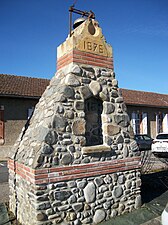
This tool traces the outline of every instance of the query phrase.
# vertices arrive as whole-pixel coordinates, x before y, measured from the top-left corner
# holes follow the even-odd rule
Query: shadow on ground
[[[158,172],[149,174],[144,174],[141,176],[142,182],[141,192],[142,200],[142,204],[147,203],[158,197],[168,190],[168,171],[160,171],[162,172]]]

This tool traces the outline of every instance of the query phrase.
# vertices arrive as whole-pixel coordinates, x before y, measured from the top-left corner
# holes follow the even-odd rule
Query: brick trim
[[[109,161],[100,162],[96,162],[92,163],[76,165],[68,166],[62,166],[53,168],[37,169],[32,169],[29,167],[10,159],[8,162],[8,168],[24,179],[34,184],[44,184],[63,181],[71,180],[76,179],[83,178],[100,175],[123,171],[127,171],[135,169],[140,169],[141,165],[140,161],[140,157],[132,157],[134,158],[129,158],[125,159]]]
[[[113,69],[113,58],[111,57],[102,56],[91,53],[89,53],[81,51],[74,49],[72,51],[57,59],[57,70],[61,69],[63,67],[71,63],[72,62],[81,63],[79,64],[84,64],[101,67],[106,68]]]

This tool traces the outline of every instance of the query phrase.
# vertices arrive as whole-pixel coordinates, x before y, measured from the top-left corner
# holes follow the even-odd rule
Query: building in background
[[[6,75],[0,74],[0,144],[4,146],[8,146],[13,145],[18,136],[21,131],[27,120],[30,116],[34,109],[34,108],[49,82],[49,80],[45,79],[41,79],[25,77],[20,76]]]
[[[27,120],[33,112],[34,108],[42,94],[46,88],[50,84],[48,79],[33,78],[20,76],[8,75],[0,74],[0,147],[0,155],[3,151],[3,154],[9,154],[6,152],[10,151],[10,148],[14,143],[25,124]],[[168,131],[168,95],[149,92],[139,91],[125,89],[121,89],[123,97],[126,104],[128,113],[130,117],[131,123],[135,134],[147,134],[154,138],[157,133]]]
[[[168,130],[168,95],[150,92],[138,91],[133,90],[121,89],[122,91],[123,97],[128,109],[128,113],[130,117],[132,126],[134,131],[134,134],[147,134],[154,138],[158,133],[163,132],[167,132]]]

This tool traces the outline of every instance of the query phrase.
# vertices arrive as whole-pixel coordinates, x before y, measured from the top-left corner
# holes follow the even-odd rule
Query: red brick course
[[[84,64],[101,67],[106,68],[113,69],[113,59],[111,57],[107,57],[94,54],[90,53],[83,52],[78,50],[72,50],[72,51],[65,55],[59,58],[58,57],[57,64],[57,70],[58,70],[72,62],[74,62]]]
[[[24,179],[34,184],[43,184],[63,181],[77,179],[87,177],[95,176],[105,174],[109,174],[111,173],[136,169],[139,169],[141,165],[140,162],[140,157],[134,157],[132,158],[123,159],[119,160],[107,161],[101,162],[97,162],[86,164],[67,166],[63,167],[63,166],[53,168],[39,169],[31,169],[30,167],[26,166],[25,165],[14,161],[10,159],[8,162],[8,166],[9,170],[13,171]]]

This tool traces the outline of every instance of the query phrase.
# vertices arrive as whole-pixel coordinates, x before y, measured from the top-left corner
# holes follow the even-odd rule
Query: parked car
[[[168,223],[168,202],[164,210],[161,215],[161,219],[162,225],[167,225]]]
[[[159,133],[153,141],[152,146],[152,153],[156,156],[163,158],[167,158],[168,156],[168,133]]]
[[[138,134],[134,136],[134,138],[136,141],[140,151],[145,150],[150,150],[151,148],[152,143],[153,139],[148,135],[144,134]]]

